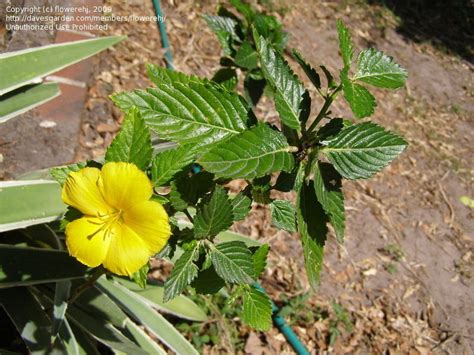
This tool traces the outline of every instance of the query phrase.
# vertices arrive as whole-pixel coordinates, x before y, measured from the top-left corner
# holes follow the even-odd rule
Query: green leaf
[[[23,287],[18,287],[5,290],[0,290],[0,303],[8,314],[26,345],[32,354],[44,354],[46,349],[50,349],[51,343],[51,339],[49,330],[51,323],[47,315],[35,297],[31,294],[27,288]]]
[[[114,281],[108,281],[105,277],[101,277],[97,282],[98,287],[122,307],[137,321],[144,325],[148,330],[176,353],[181,354],[199,354],[196,350],[184,337],[178,330],[161,315],[153,310],[142,297]]]
[[[308,184],[303,182],[300,187],[297,196],[297,212],[298,228],[303,248],[303,252],[305,263],[305,267],[309,283],[313,289],[316,289],[319,283],[320,275],[323,263],[324,247],[328,232],[327,225],[328,219],[321,205],[316,198],[314,186],[312,180]]]
[[[184,210],[189,206],[193,206],[198,202],[199,198],[203,197],[207,192],[211,190],[214,184],[213,179],[213,175],[205,171],[190,176],[184,171],[175,176],[171,183],[170,201],[174,208],[180,211]]]
[[[374,96],[364,87],[354,82],[348,78],[346,70],[342,70],[340,76],[345,99],[347,100],[350,105],[352,111],[357,118],[363,118],[372,115],[374,111],[376,106],[376,102]]]
[[[125,37],[114,36],[91,39],[32,48],[13,52],[4,53],[0,55],[0,73],[2,73],[0,80],[0,95],[32,82],[36,82],[41,78],[93,55],[123,40]]]
[[[230,178],[240,178],[251,179],[265,175],[275,171],[290,171],[294,164],[294,159],[292,154],[293,148],[289,146],[284,135],[265,124],[260,124],[215,146],[202,156],[198,160],[206,169],[219,177]]]
[[[212,81],[213,81],[223,86],[226,90],[231,91],[233,91],[237,85],[238,81],[237,74],[236,70],[231,68],[220,68],[214,75],[212,79]]]
[[[22,228],[37,224],[47,223],[55,220],[59,220],[66,210],[66,206],[61,199],[61,188],[59,184],[54,181],[42,180],[29,180],[27,181],[0,181],[0,232]]]
[[[139,345],[140,348],[145,351],[149,354],[161,355],[165,355],[168,353],[164,349],[141,328],[137,324],[127,318],[125,325],[125,333],[127,337]]]
[[[194,288],[197,293],[202,294],[214,294],[218,292],[225,286],[225,281],[216,273],[215,268],[212,266],[200,272],[198,276],[193,282],[191,286]]]
[[[194,75],[189,75],[163,67],[161,67],[151,64],[147,64],[146,67],[148,76],[153,83],[158,86],[164,84],[171,86],[178,82],[183,84],[187,84],[192,81],[197,82],[203,82],[207,80]]]
[[[147,285],[148,273],[150,269],[149,263],[148,262],[144,265],[137,271],[131,275],[131,278],[140,288],[145,289]]]
[[[244,89],[245,97],[248,103],[252,106],[256,106],[263,94],[266,86],[266,79],[258,79],[254,77],[251,73],[247,73],[244,80]]]
[[[238,241],[232,241],[219,244],[216,246],[211,245],[210,255],[211,257],[212,263],[218,275],[223,279],[229,282],[241,284],[248,284],[253,282],[253,276],[255,273],[253,268],[252,255],[245,243]]]
[[[30,85],[19,88],[0,97],[0,123],[5,122],[12,118],[28,111],[42,104],[47,102],[60,95],[60,90],[58,84],[54,83],[47,83],[43,84]]]
[[[19,247],[11,245],[0,245],[0,259],[2,262],[0,270],[0,289],[3,288],[54,282],[77,278],[84,278],[86,267],[78,262],[73,258],[69,256],[67,252],[39,248],[23,247]]]
[[[117,278],[115,279],[130,290],[138,294],[152,307],[162,312],[170,314],[179,318],[199,322],[206,321],[207,317],[204,311],[199,306],[186,296],[179,295],[167,302],[164,302],[164,287],[153,281],[148,282],[146,289],[143,289],[134,283],[124,278]]]
[[[215,236],[220,232],[229,228],[233,222],[233,207],[224,188],[216,186],[209,200],[201,204],[198,209],[194,221],[194,234],[196,238],[209,238]]]
[[[372,122],[365,122],[367,123],[358,124],[347,127],[330,140],[325,142],[326,146],[321,149],[341,175],[348,179],[361,179],[368,178],[381,170],[400,154],[406,148],[407,143],[404,139],[397,135]]]
[[[357,59],[357,72],[352,79],[354,81],[361,81],[374,86],[384,88],[398,88],[403,86],[407,77],[407,73],[405,69],[401,68],[398,64],[393,61],[393,58],[386,55],[382,52],[375,49],[368,49],[361,52],[360,53]]]
[[[268,253],[270,248],[268,244],[263,244],[256,250],[252,257],[255,274],[255,278],[257,278],[261,275],[265,268],[267,263],[267,259]]]
[[[337,134],[345,127],[344,120],[341,118],[332,118],[328,123],[318,129],[317,134],[317,136],[321,142],[328,139]]]
[[[243,306],[242,321],[257,330],[262,331],[267,331],[271,329],[272,325],[272,308],[271,301],[267,295],[261,291],[254,288],[253,286],[248,289],[245,289],[243,295]]]
[[[341,177],[331,164],[325,163],[319,161],[314,164],[313,174],[314,172],[314,185],[317,198],[328,216],[330,221],[334,228],[338,240],[341,244],[344,238],[345,224],[344,195],[343,197],[342,188]]]
[[[164,185],[170,181],[175,175],[177,173],[193,162],[196,153],[192,146],[182,146],[175,149],[165,151],[158,154],[153,158],[151,167],[152,181],[156,187]]]
[[[198,267],[194,263],[199,256],[199,244],[196,244],[192,249],[185,252],[180,257],[176,262],[170,275],[166,281],[165,284],[164,301],[166,302],[172,299],[176,296],[180,294],[193,280],[197,276],[198,272]]]
[[[248,23],[251,23],[255,15],[255,12],[253,8],[249,5],[239,0],[230,0],[231,5],[241,14],[243,15]]]
[[[270,208],[272,216],[272,224],[276,227],[283,230],[290,232],[296,232],[296,228],[295,209],[291,202],[284,200],[275,200],[270,204]]]
[[[125,162],[135,164],[139,169],[144,170],[147,168],[150,162],[153,149],[152,147],[149,129],[146,125],[139,111],[135,108],[131,108],[126,115],[119,134],[115,138],[107,150],[105,157],[105,162]]]
[[[237,52],[235,58],[235,63],[239,66],[248,70],[251,70],[258,67],[258,54],[249,42],[244,42],[240,47]]]
[[[232,55],[233,51],[233,41],[238,41],[240,40],[236,32],[237,22],[229,17],[217,16],[203,15],[203,17],[211,29],[216,35],[220,43],[225,55]]]
[[[258,247],[262,245],[262,243],[247,236],[245,236],[241,234],[230,231],[226,231],[219,233],[215,240],[216,243],[221,243],[233,241],[240,241],[247,245],[247,247]]]
[[[320,77],[316,70],[304,59],[300,53],[300,52],[293,48],[292,52],[295,59],[304,71],[307,76],[316,88],[319,89],[321,88],[321,82]]]
[[[62,186],[63,186],[67,179],[68,175],[72,172],[76,172],[86,167],[88,163],[84,162],[80,162],[78,163],[77,163],[61,167],[56,167],[49,170],[50,175]]]
[[[136,90],[132,92],[112,95],[112,99],[122,110],[126,111],[135,105],[140,111],[148,126],[158,134],[161,139],[173,141],[182,145],[191,144],[201,147],[238,134],[247,129],[248,110],[239,96],[218,87],[214,84],[190,81],[187,85],[176,81],[172,86],[162,83],[158,83],[156,88],[152,88],[145,90]]]
[[[320,67],[325,75],[327,83],[327,87],[330,89],[334,89],[338,86],[333,77],[333,76],[329,70],[323,65],[320,66]]]
[[[238,193],[231,201],[231,202],[233,210],[233,220],[235,221],[239,221],[245,219],[249,212],[251,208],[252,200],[248,197],[242,193]]]
[[[216,33],[221,32],[226,32],[230,34],[233,39],[240,40],[235,30],[237,23],[233,19],[229,17],[217,16],[213,16],[205,14],[204,13],[203,17],[212,31]]]
[[[290,128],[300,130],[300,122],[305,122],[309,113],[309,106],[308,104],[309,96],[303,85],[291,69],[281,54],[272,48],[263,37],[254,34],[263,73],[275,92],[275,106],[283,123]]]
[[[76,326],[90,336],[114,350],[129,354],[146,355],[147,353],[126,337],[113,325],[99,317],[97,315],[102,313],[102,310],[98,309],[96,314],[90,315],[77,307],[70,307],[68,311],[68,318],[73,321]]]
[[[65,318],[69,297],[70,297],[71,281],[67,280],[68,281],[57,282],[55,286],[54,305],[53,309],[52,320],[51,335],[53,339],[57,336]]]
[[[339,48],[341,56],[343,60],[344,65],[344,69],[350,68],[353,56],[354,51],[351,37],[350,33],[348,29],[344,24],[342,20],[338,19],[336,22],[337,32],[338,30],[339,44]]]

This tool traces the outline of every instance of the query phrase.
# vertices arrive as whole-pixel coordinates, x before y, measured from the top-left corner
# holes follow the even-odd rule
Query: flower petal
[[[66,229],[66,243],[70,254],[84,264],[90,267],[95,267],[100,265],[104,260],[108,250],[110,241],[110,238],[105,236],[105,231],[100,229],[102,222],[99,218],[87,217],[83,217],[67,224]]]
[[[77,209],[86,215],[95,216],[107,214],[110,208],[103,198],[101,193],[98,187],[98,183],[100,179],[100,169],[87,167],[79,171],[70,173],[62,189],[62,200],[67,204]]]
[[[121,224],[117,223],[114,227],[114,234],[110,242],[108,252],[103,263],[104,267],[116,274],[128,276],[139,270],[142,266],[146,264],[151,254],[145,242],[130,228],[125,224]]]
[[[152,185],[149,179],[144,172],[139,169],[134,164],[121,162],[111,162],[106,164],[102,167],[101,174],[102,178],[99,183],[99,187],[105,199],[109,204],[117,209],[124,210],[128,209],[136,204],[149,200],[152,194]]]
[[[138,236],[144,240],[152,254],[159,252],[166,244],[170,236],[171,232],[168,215],[162,205],[154,201],[147,201],[136,205],[124,212],[123,216],[125,224],[132,229]]]

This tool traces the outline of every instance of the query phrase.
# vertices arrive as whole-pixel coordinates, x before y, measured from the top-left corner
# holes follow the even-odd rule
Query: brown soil
[[[474,352],[474,301],[473,211],[459,202],[462,195],[474,197],[472,186],[472,159],[474,151],[472,64],[428,44],[411,42],[395,31],[400,21],[382,6],[354,5],[300,0],[285,8],[280,1],[271,2],[291,36],[289,47],[296,47],[316,66],[323,63],[334,69],[340,68],[334,18],[343,18],[351,29],[358,49],[374,46],[392,55],[410,73],[406,88],[395,92],[376,91],[378,106],[373,120],[404,135],[410,143],[409,149],[392,165],[371,180],[345,183],[347,218],[346,243],[342,246],[336,244],[333,237],[327,244],[325,265],[320,290],[310,297],[304,312],[321,310],[330,314],[309,325],[296,317],[293,327],[310,349],[340,353],[438,353],[469,354]],[[156,24],[136,24],[113,27],[109,33],[129,35],[129,39],[98,60],[95,81],[91,83],[89,100],[83,122],[77,159],[101,156],[120,125],[121,115],[106,97],[111,93],[149,86],[144,67],[146,62],[163,63]],[[171,0],[165,3],[166,21],[176,67],[180,71],[210,77],[217,67],[220,50],[217,42],[200,17],[201,13],[215,13],[216,1],[176,2]],[[263,284],[275,301],[305,293],[309,288],[303,272],[301,248],[297,236],[272,229],[267,208],[254,205],[254,213],[234,229],[271,244],[270,268],[263,278]],[[243,333],[247,340],[245,351],[252,353],[276,353],[292,351],[275,328],[267,334]],[[333,318],[332,301],[338,302],[349,312],[354,325],[352,331],[344,331],[330,347],[328,340],[330,323]],[[151,2],[129,1],[109,0],[115,13],[152,14]],[[274,109],[265,99],[257,110],[261,117],[271,121],[277,116]],[[344,100],[337,100],[334,111],[346,117],[351,117]],[[220,347],[215,347],[208,352],[217,352]]]

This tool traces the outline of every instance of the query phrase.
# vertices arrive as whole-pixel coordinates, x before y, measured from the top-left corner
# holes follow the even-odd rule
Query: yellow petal
[[[148,260],[151,254],[146,244],[135,232],[126,225],[117,223],[114,227],[114,234],[110,242],[108,252],[103,263],[104,267],[116,274],[121,275],[130,275],[139,270]]]
[[[98,187],[98,183],[100,179],[100,171],[96,168],[91,168],[87,167],[77,172],[70,173],[62,189],[62,200],[67,204],[77,209],[86,215],[95,216],[107,214],[107,213],[110,208],[104,200]]]
[[[124,212],[123,216],[125,224],[132,229],[146,243],[151,253],[154,254],[160,251],[164,247],[170,236],[171,232],[168,215],[162,205],[154,201],[147,201],[136,205]]]
[[[105,236],[105,231],[100,229],[103,222],[99,218],[87,217],[83,217],[67,224],[66,229],[66,243],[70,254],[84,264],[90,267],[95,267],[103,263],[109,247],[110,238]]]
[[[152,194],[152,185],[146,174],[133,164],[121,162],[111,162],[104,165],[101,171],[101,179],[99,184],[102,194],[107,202],[112,206],[120,210],[125,210],[141,202],[149,200]]]

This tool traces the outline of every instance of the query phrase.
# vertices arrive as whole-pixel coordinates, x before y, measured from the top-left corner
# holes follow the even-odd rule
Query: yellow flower
[[[148,261],[149,257],[162,249],[165,245],[171,233],[167,214],[163,207],[158,202],[150,201],[152,194],[152,185],[146,174],[137,168],[134,164],[110,162],[104,165],[101,170],[89,167],[70,173],[62,190],[62,198],[64,202],[82,212],[84,216],[69,223],[66,228],[66,243],[70,254],[84,264],[90,267],[103,266],[114,273],[121,275],[130,275],[137,271]]]

